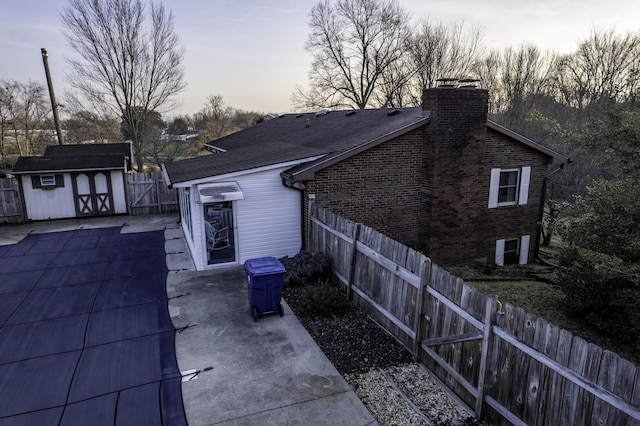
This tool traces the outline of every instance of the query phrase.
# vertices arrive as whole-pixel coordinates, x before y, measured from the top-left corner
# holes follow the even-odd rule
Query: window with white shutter
[[[528,260],[530,239],[530,235],[525,235],[521,237],[512,239],[500,239],[496,241],[495,264],[499,266],[503,266],[507,264],[527,264]]]
[[[531,171],[531,167],[526,166],[520,169],[505,169],[495,168],[491,170],[490,187],[488,204],[488,208],[494,208],[506,205],[522,205],[527,204],[528,200],[529,184]]]

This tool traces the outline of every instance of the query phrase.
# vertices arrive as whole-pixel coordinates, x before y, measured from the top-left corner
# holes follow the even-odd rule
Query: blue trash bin
[[[269,313],[277,313],[282,317],[284,313],[281,301],[282,287],[286,270],[282,264],[275,257],[263,257],[247,260],[244,265],[247,276],[249,303],[250,310],[255,321],[257,321],[258,317]]]

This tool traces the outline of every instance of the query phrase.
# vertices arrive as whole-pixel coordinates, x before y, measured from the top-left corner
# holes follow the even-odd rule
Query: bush
[[[287,272],[285,273],[284,285],[304,285],[310,282],[328,279],[330,270],[330,261],[328,256],[324,253],[307,251],[302,251],[292,257],[287,257],[280,259]]]
[[[625,264],[614,256],[610,256],[584,249],[573,248],[565,250],[561,259],[565,268],[559,275],[559,285],[566,296],[565,302],[571,311],[583,316],[592,325],[605,333],[619,338],[640,348],[640,276],[635,265]]]
[[[303,291],[300,309],[303,314],[312,315],[329,315],[346,313],[349,309],[350,305],[346,298],[346,294],[339,288],[325,279],[309,286]]]

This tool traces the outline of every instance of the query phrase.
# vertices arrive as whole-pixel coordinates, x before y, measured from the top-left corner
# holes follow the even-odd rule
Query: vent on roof
[[[297,114],[296,117],[297,118],[299,118],[304,116],[304,114],[300,113],[301,114]]]
[[[400,112],[400,110],[396,109],[394,110],[393,110],[387,113],[387,116],[394,116],[399,114]]]
[[[330,112],[329,109],[324,108],[319,110],[315,113],[315,117],[319,117],[328,114]]]
[[[352,116],[356,114],[356,111],[354,110],[350,110],[352,111],[347,112],[345,115],[349,117],[350,116]]]

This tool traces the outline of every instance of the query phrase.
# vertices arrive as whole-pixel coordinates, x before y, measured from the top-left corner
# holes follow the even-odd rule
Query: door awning
[[[238,183],[236,182],[222,182],[218,183],[199,185],[198,188],[201,203],[210,203],[227,201],[242,200],[244,199],[244,195]]]

